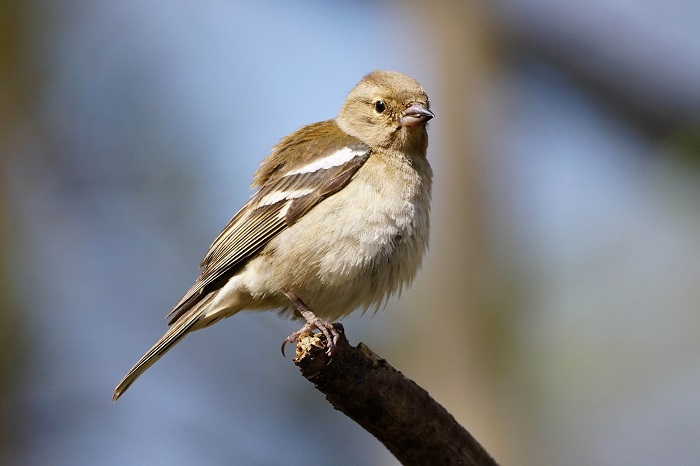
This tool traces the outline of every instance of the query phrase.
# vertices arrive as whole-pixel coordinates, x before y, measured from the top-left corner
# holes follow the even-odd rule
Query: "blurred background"
[[[110,402],[112,388],[166,329],[165,315],[198,275],[197,265],[214,237],[251,193],[247,188],[258,163],[281,137],[307,123],[333,117],[355,82],[372,69],[392,69],[414,76],[428,91],[436,117],[431,123],[429,157],[435,171],[431,249],[412,287],[375,316],[352,315],[343,321],[351,343],[362,341],[427,390],[504,465],[615,465],[700,464],[700,16],[700,3],[692,0],[591,0],[584,2],[557,0],[296,2],[215,0],[93,1],[3,0],[0,13],[0,461],[3,465],[206,465],[398,464],[382,445],[329,405],[279,352],[280,341],[299,325],[270,313],[244,313],[187,338],[142,377],[116,405]]]

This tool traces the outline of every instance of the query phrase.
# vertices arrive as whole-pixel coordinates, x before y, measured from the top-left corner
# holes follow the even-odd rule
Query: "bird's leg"
[[[286,343],[293,343],[297,340],[299,336],[314,329],[318,329],[325,336],[327,343],[327,354],[332,357],[341,334],[335,329],[331,323],[317,317],[293,291],[284,291],[284,293],[298,311],[307,322],[302,328],[288,336],[284,341],[281,348],[283,356]]]

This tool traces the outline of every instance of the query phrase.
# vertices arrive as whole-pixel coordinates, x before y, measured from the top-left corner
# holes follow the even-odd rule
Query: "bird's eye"
[[[377,100],[374,104],[374,106],[375,110],[379,113],[383,113],[386,109],[386,104],[381,100]]]

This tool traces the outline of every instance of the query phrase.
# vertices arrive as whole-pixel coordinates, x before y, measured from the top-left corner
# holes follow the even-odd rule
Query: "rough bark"
[[[350,346],[343,332],[332,359],[326,354],[324,337],[318,334],[307,334],[300,337],[297,346],[297,354],[294,361],[304,376],[320,390],[334,407],[344,413],[382,442],[403,465],[493,465],[497,464],[469,432],[456,422],[454,418],[423,389],[394,368],[361,342],[357,347]],[[335,324],[336,328],[342,332],[342,325]]]

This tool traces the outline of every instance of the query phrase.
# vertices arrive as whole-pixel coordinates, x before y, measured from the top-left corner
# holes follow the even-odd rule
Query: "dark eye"
[[[383,113],[386,109],[386,104],[381,100],[377,100],[374,104],[374,106],[375,110],[379,113]]]

